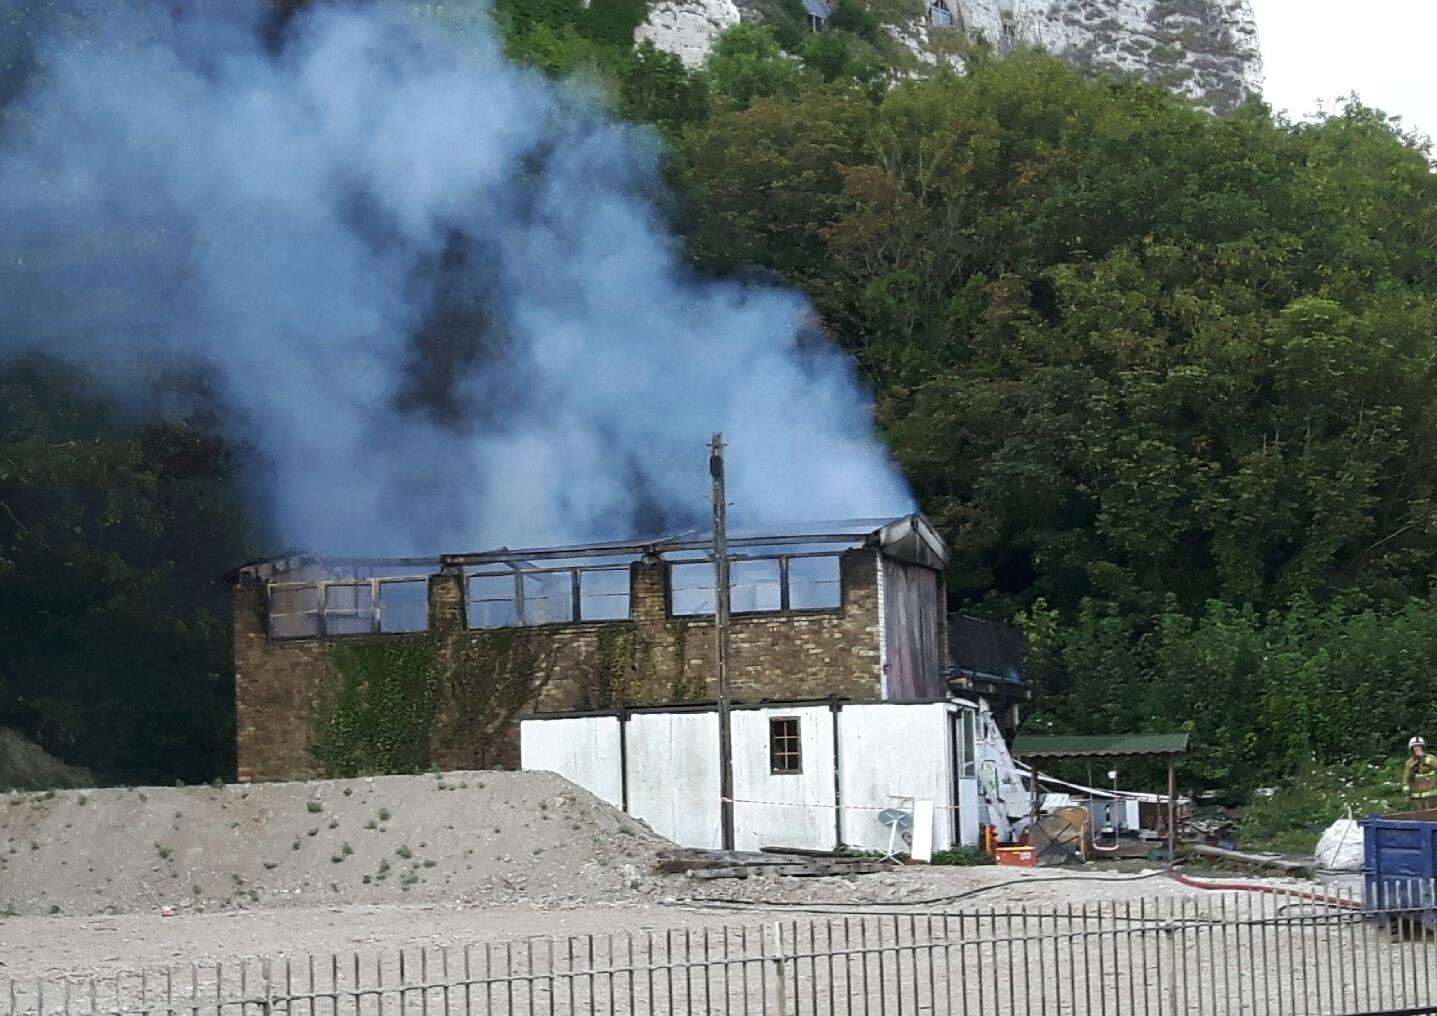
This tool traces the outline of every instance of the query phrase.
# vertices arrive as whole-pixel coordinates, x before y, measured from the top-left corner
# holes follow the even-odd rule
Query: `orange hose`
[[[1360,902],[1318,893],[1299,893],[1283,888],[1256,883],[1236,882],[1210,882],[1193,878],[1169,869],[1168,876],[1183,885],[1204,890],[1223,891],[1235,890],[1267,893],[1292,897],[1298,899],[1318,902],[1349,909],[1361,909]]]

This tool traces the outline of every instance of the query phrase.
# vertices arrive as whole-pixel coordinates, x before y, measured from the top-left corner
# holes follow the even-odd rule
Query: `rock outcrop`
[[[962,50],[975,44],[988,45],[1003,53],[1019,46],[1039,47],[1080,66],[1136,74],[1218,110],[1229,109],[1262,89],[1262,66],[1251,0],[924,0],[930,13],[921,23],[891,26],[892,33],[926,62],[947,61],[962,69]],[[677,53],[690,67],[703,61],[719,33],[742,18],[732,0],[661,0],[635,34],[637,40],[651,39],[661,48]]]
[[[661,0],[650,7],[647,19],[635,30],[635,42],[652,41],[657,48],[676,54],[687,67],[695,67],[704,62],[719,34],[740,22],[739,10],[732,0]]]

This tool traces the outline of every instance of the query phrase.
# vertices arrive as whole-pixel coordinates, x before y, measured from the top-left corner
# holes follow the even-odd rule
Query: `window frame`
[[[609,624],[633,621],[633,595],[631,565],[627,564],[541,568],[510,568],[502,571],[491,565],[464,574],[464,624],[467,631],[490,631],[509,628],[539,629],[579,624]],[[516,620],[515,624],[475,626],[471,619],[471,605],[474,601],[469,592],[472,579],[481,578],[511,578],[514,589],[513,600]],[[569,616],[567,619],[528,622],[525,618],[524,578],[537,575],[564,575],[568,575]],[[582,576],[586,573],[619,572],[624,574],[627,589],[626,610],[622,617],[589,618],[583,617],[583,599]],[[616,594],[591,594],[618,598]]]
[[[325,579],[310,581],[271,581],[266,583],[266,602],[265,625],[267,638],[272,641],[297,641],[307,639],[341,639],[382,635],[422,634],[429,631],[431,620],[428,609],[428,583],[430,574],[345,579]],[[386,631],[383,627],[383,586],[388,585],[421,584],[425,591],[425,623],[423,628]],[[273,597],[276,589],[287,591],[314,590],[315,610],[301,612],[314,619],[313,631],[296,635],[274,633]],[[330,589],[369,589],[368,627],[358,631],[331,631],[326,619]],[[355,608],[354,617],[361,617],[366,613]],[[331,612],[340,617],[345,612],[337,610]]]
[[[795,715],[769,716],[769,750],[770,776],[803,776],[802,728],[801,717]],[[787,727],[780,732],[779,724],[787,725],[791,723],[791,733]]]
[[[842,552],[815,551],[790,554],[730,555],[730,618],[752,618],[817,615],[843,616],[848,588],[844,573]],[[773,610],[735,611],[732,607],[732,567],[734,563],[777,560],[779,565],[780,606]],[[838,602],[836,606],[794,607],[791,602],[790,562],[799,559],[832,559],[838,562]],[[672,619],[702,619],[715,617],[715,610],[677,613],[674,606],[673,571],[674,566],[703,565],[713,572],[712,558],[704,560],[667,561],[664,576],[666,613]],[[716,607],[717,594],[715,589],[714,598]]]

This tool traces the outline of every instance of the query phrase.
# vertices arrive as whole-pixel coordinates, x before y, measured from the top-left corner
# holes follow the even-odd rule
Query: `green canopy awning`
[[[1013,755],[1030,758],[1065,758],[1139,756],[1173,756],[1186,754],[1190,746],[1190,734],[1129,735],[1024,736],[1017,739],[1013,749]]]

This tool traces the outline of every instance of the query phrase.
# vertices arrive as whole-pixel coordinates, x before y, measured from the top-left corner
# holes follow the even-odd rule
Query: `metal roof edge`
[[[826,698],[768,699],[751,702],[732,703],[731,711],[752,711],[770,708],[821,707],[840,709],[850,706],[886,705],[891,706],[922,706],[940,704],[976,709],[977,705],[948,697],[898,701],[875,699]],[[588,718],[637,714],[717,712],[717,703],[700,703],[679,703],[638,706],[614,709],[558,711],[525,713],[519,716],[518,721]]]

